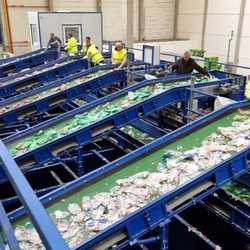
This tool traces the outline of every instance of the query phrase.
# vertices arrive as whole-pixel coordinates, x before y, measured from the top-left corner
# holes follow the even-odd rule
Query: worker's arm
[[[126,53],[121,63],[118,68],[119,69],[120,69],[124,66],[127,61],[127,55]]]
[[[74,46],[74,42],[70,40],[69,39],[67,46],[66,45],[65,50],[69,50],[73,48]]]
[[[171,65],[170,65],[168,69],[171,71],[173,71],[177,69],[178,67],[178,61],[176,61],[176,62]]]
[[[116,64],[114,59],[113,56],[113,52],[111,58],[111,63],[114,64]]]
[[[46,47],[46,51],[49,47],[50,45],[50,40],[49,40]]]
[[[90,59],[90,54],[88,50],[87,54],[82,58],[85,59]]]
[[[245,90],[245,95],[248,100],[250,100],[250,79],[247,83]]]
[[[59,43],[60,46],[62,46],[62,42],[60,38],[57,37],[57,39]]]
[[[193,68],[200,73],[205,75],[210,76],[209,72],[205,69],[203,68],[194,61],[193,64]]]
[[[84,49],[85,45],[83,44],[81,49],[80,52],[82,55],[84,53]]]

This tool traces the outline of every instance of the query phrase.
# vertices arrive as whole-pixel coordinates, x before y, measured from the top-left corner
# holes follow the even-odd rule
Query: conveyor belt
[[[41,53],[45,50],[41,49],[40,49],[27,53],[17,56],[8,57],[6,58],[0,59],[0,66],[5,65],[7,63],[9,63],[17,60],[21,60],[31,56],[33,56]]]
[[[105,249],[112,246],[117,243],[116,249],[123,245],[127,244],[134,245],[140,236],[157,227],[164,229],[169,219],[179,212],[195,203],[201,199],[214,192],[228,181],[247,171],[247,157],[249,153],[247,149],[243,149],[231,157],[224,160],[216,165],[207,166],[207,170],[200,169],[200,174],[195,177],[192,175],[179,183],[175,183],[178,187],[173,186],[166,188],[167,192],[162,190],[161,196],[151,202],[148,201],[154,197],[154,192],[149,196],[145,194],[148,203],[137,201],[136,206],[138,210],[130,215],[127,215],[134,210],[133,204],[131,212],[129,209],[121,212],[120,216],[125,216],[119,223],[113,223],[121,217],[118,216],[115,220],[115,213],[109,218],[110,207],[106,212],[103,221],[98,222],[98,226],[93,218],[89,218],[84,225],[89,230],[81,232],[80,241],[85,240],[75,249]],[[185,152],[201,146],[202,141],[208,136],[217,131],[218,127],[222,127],[230,126],[236,115],[242,115],[238,111],[239,104],[235,104],[220,110],[197,121],[142,148],[118,161],[113,162],[102,168],[65,186],[50,194],[42,198],[42,202],[47,203],[46,207],[48,212],[54,220],[58,220],[57,225],[61,230],[64,222],[59,220],[58,217],[62,216],[64,221],[68,221],[68,217],[63,216],[63,212],[67,212],[69,204],[76,203],[86,208],[90,204],[86,198],[82,202],[82,198],[88,196],[92,199],[96,194],[104,192],[109,192],[111,189],[119,193],[119,189],[114,189],[117,179],[121,189],[126,183],[125,179],[131,176],[145,171],[154,172],[161,171],[163,168],[158,163],[164,164],[164,155],[167,150],[171,150]],[[26,224],[29,221],[26,219],[21,221],[17,220],[14,225],[29,225],[25,228],[30,228],[33,226]],[[69,244],[75,244],[75,237],[73,236],[66,239]],[[135,187],[136,193],[140,193],[141,185],[138,181],[139,186]],[[91,234],[103,228],[102,231],[89,238],[89,233]],[[155,184],[148,179],[148,186],[155,187]],[[77,230],[81,230],[76,221],[73,227]],[[104,230],[112,219],[113,225]],[[123,197],[124,207],[126,207],[126,196]],[[11,213],[11,217],[16,218],[15,213]],[[129,191],[133,197],[133,188]],[[124,240],[120,246],[117,242]],[[178,175],[180,181],[182,174]],[[21,215],[21,210],[16,213]],[[99,199],[103,201],[100,194]]]
[[[146,115],[165,106],[174,101],[183,100],[185,97],[185,88],[173,88],[172,82],[176,86],[186,86],[190,84],[184,79],[180,82],[172,81],[164,83],[155,84],[155,90],[149,85],[160,80],[147,82],[133,86],[116,94],[111,95],[108,101],[103,99],[95,104],[85,105],[84,107],[65,115],[60,116],[60,119],[50,120],[48,123],[41,126],[37,126],[35,130],[29,131],[20,135],[18,139],[11,137],[5,141],[7,147],[11,150],[11,154],[17,158],[18,161],[27,157],[32,157],[34,161],[38,163],[53,158],[53,154],[61,151],[60,149],[65,141],[72,141],[74,145],[87,143],[100,133],[123,125]],[[24,151],[20,151],[22,155],[17,157],[17,149],[19,144],[22,148],[26,137],[26,143],[30,146],[30,142],[35,139],[38,143],[35,147],[27,147],[30,149]],[[42,130],[41,135],[43,136],[55,129],[58,132],[46,139],[47,144],[43,145],[41,144],[37,136],[40,134],[38,132]],[[137,98],[136,93],[140,89],[141,93],[141,97]],[[92,116],[92,121],[88,121],[88,115]],[[229,79],[219,81],[228,83]],[[197,84],[197,86],[207,86],[204,82],[202,85]],[[59,134],[59,131],[63,131],[64,138],[63,136]],[[94,105],[98,105],[98,107],[92,108],[90,107]],[[219,84],[215,80],[213,84]],[[96,110],[101,111],[97,114]],[[207,83],[207,85],[211,85],[211,83]],[[121,100],[125,98],[125,102]],[[34,138],[30,140],[27,140],[29,138]]]
[[[38,88],[33,90],[26,93],[21,94],[16,97],[9,99],[0,103],[0,107],[1,111],[0,117],[1,125],[7,125],[22,121],[24,117],[37,112],[42,112],[49,109],[52,106],[58,103],[75,98],[81,95],[85,95],[86,100],[90,99],[91,100],[95,98],[87,95],[91,91],[95,91],[107,85],[116,80],[124,80],[120,77],[112,79],[107,78],[107,82],[103,83],[101,79],[100,82],[94,81],[87,82],[91,77],[92,79],[105,74],[109,71],[109,67],[103,67],[99,70],[94,68],[74,75],[61,80],[58,80],[42,88]],[[121,73],[124,77],[124,71],[120,71],[119,73],[113,73],[114,76],[121,75]]]
[[[165,132],[157,128],[142,120],[138,119],[130,123],[133,127],[141,129],[140,130],[139,136],[130,135],[126,135],[126,127],[125,129],[125,133],[116,128],[101,134],[102,141],[98,141],[93,143],[88,143],[89,138],[83,143],[87,145],[82,148],[77,146],[76,142],[72,139],[67,140],[67,143],[60,143],[60,138],[58,141],[59,146],[54,147],[54,157],[47,159],[48,163],[47,165],[43,160],[35,162],[33,157],[23,155],[23,158],[18,162],[20,167],[24,172],[26,177],[36,191],[38,196],[50,191],[60,186],[100,167],[138,148],[143,146],[149,137],[150,140],[159,138],[165,134]],[[5,206],[14,202],[18,201],[8,183],[2,183],[1,185],[3,189],[9,191],[1,195]],[[42,175],[48,181],[39,183],[37,178],[41,178]],[[97,134],[102,132],[104,128],[98,128]],[[29,141],[35,141],[39,142],[38,137],[34,140],[30,137]],[[143,138],[146,132],[149,136]],[[169,98],[165,97],[165,99],[171,101]],[[63,182],[59,181],[63,178]],[[170,82],[168,87],[171,87]],[[94,165],[89,163],[94,162]],[[42,164],[37,165],[39,162]],[[179,89],[177,92],[181,92]],[[41,153],[39,156],[43,156]],[[184,85],[188,83],[185,82]]]
[[[66,59],[53,65],[49,67],[34,71],[31,73],[27,73],[23,76],[13,77],[12,78],[0,83],[0,99],[5,100],[13,96],[33,89],[34,88],[42,86],[51,82],[67,76],[71,74],[79,72],[82,70],[87,68],[87,62],[84,60],[76,60]]]
[[[57,51],[53,50],[49,51],[43,52],[41,52],[37,54],[28,55],[26,59],[25,55],[24,54],[22,58],[17,58],[17,60],[6,62],[8,63],[1,64],[0,69],[0,77],[6,76],[10,73],[15,73],[15,71],[17,71],[28,68],[31,68],[44,63],[46,61],[57,59],[58,57]]]

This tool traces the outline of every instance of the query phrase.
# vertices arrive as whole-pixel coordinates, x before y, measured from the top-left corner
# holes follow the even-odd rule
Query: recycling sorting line
[[[14,59],[11,59],[6,62],[2,62],[0,66],[0,77],[4,77],[21,70],[34,67],[43,64],[44,62],[57,59],[58,57],[57,51],[53,50],[49,51],[45,51],[47,52],[42,51],[38,51],[38,53],[32,53],[29,55],[18,57]]]
[[[126,156],[121,160],[115,161],[100,169],[69,184],[42,198],[43,203],[50,202],[47,210],[69,247],[77,247],[74,249],[88,249],[92,247],[113,247],[112,235],[116,234],[116,239],[120,239],[113,248],[117,249],[125,244],[134,245],[148,231],[157,228],[161,231],[167,226],[163,221],[169,223],[172,217],[215,191],[231,179],[236,178],[248,170],[246,157],[248,153],[247,148],[250,142],[245,136],[245,130],[241,131],[241,149],[237,149],[237,142],[227,135],[236,124],[235,120],[244,127],[242,111],[242,107],[238,104],[234,104],[229,107],[217,111],[195,122],[191,126],[187,126],[172,134],[167,135],[139,149],[135,152]],[[25,246],[42,248],[41,241],[28,220],[18,219],[13,212],[11,216],[16,219],[13,225],[17,237]],[[225,138],[224,143],[224,150],[220,151],[213,143],[216,136]],[[214,242],[208,241],[210,245],[217,246]],[[154,240],[161,242],[162,238],[158,237]],[[225,150],[229,143],[230,152]],[[21,235],[28,235],[25,240]],[[24,212],[18,211],[19,216]],[[207,125],[203,126],[205,120]],[[99,177],[105,174],[104,178]]]
[[[27,73],[22,76],[15,76],[7,81],[2,81],[0,84],[0,98],[5,100],[9,98],[19,94],[50,83],[56,80],[61,79],[71,74],[79,72],[87,68],[87,62],[84,60],[78,60],[66,59],[48,67],[38,70],[32,71],[32,73]]]
[[[180,81],[160,82],[154,85],[155,81],[147,81],[120,91],[109,96],[109,100],[102,99],[98,101],[88,104],[83,107],[60,116],[42,125],[35,126],[36,132],[32,130],[19,135],[18,141],[13,135],[4,141],[14,157],[21,158],[32,152],[36,162],[40,162],[53,157],[51,147],[56,144],[73,137],[79,144],[84,143],[92,139],[92,134],[93,128],[97,128],[102,125],[110,128],[122,126],[131,121],[156,110],[161,108],[171,102],[184,99],[185,91],[185,87],[179,87],[191,85],[187,78]],[[204,86],[218,83],[214,77],[213,83],[196,83]],[[78,138],[79,134],[83,135],[82,130],[84,131],[84,137]],[[218,81],[221,82],[229,81],[228,79]],[[46,150],[44,146],[48,146]]]

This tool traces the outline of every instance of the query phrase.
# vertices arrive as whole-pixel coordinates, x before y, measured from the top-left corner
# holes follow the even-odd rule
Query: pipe
[[[9,7],[23,8],[47,8],[50,6],[39,6],[25,5],[9,5],[6,7],[11,8]]]
[[[29,41],[12,41],[12,44],[17,43],[29,43]]]
[[[4,14],[6,25],[7,32],[7,36],[8,44],[9,52],[13,53],[12,40],[11,32],[10,27],[10,23],[9,16],[7,0],[3,0],[3,4]]]

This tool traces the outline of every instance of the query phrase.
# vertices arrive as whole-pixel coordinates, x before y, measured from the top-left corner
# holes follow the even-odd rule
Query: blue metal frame
[[[217,216],[219,215],[228,221],[239,229],[246,235],[250,238],[250,233],[248,225],[249,225],[250,221],[250,208],[249,203],[241,201],[240,199],[236,199],[227,194],[222,190],[217,190],[215,194],[213,195],[212,196],[215,201],[222,207],[223,207],[229,211],[228,216],[230,217],[227,217],[219,212],[219,211],[212,209],[207,203],[207,199],[208,201],[209,197],[207,197],[201,201],[200,202],[201,204],[213,212],[217,214]]]
[[[5,64],[0,66],[0,77],[2,77],[6,75],[6,72],[12,72],[17,70],[21,70],[27,68],[36,66],[41,64],[45,62],[45,61],[57,59],[58,57],[57,51],[52,50],[50,51],[43,52],[39,54],[35,54],[15,61],[11,61]]]
[[[129,237],[123,244],[135,244],[138,239],[146,233],[157,227],[169,222],[170,219],[188,207],[196,203],[215,191],[221,186],[230,180],[235,178],[248,170],[249,166],[247,160],[250,153],[248,147],[235,155],[207,170],[202,173],[194,179],[187,182],[177,187],[173,190],[147,204],[142,208],[134,212],[100,232],[94,235],[72,249],[79,249],[86,250],[95,245],[98,244],[110,236],[122,230],[126,231]],[[107,165],[68,184],[45,196],[40,199],[42,203],[46,203],[61,196],[66,196],[75,189],[89,182],[93,182],[96,178],[117,168],[121,168],[127,165],[131,160],[135,161],[140,159],[141,155],[151,152],[165,145],[172,140],[189,133],[193,130],[212,122],[226,113],[239,108],[244,108],[249,106],[249,102],[244,102],[236,103],[221,109],[200,119],[145,146]],[[200,190],[195,194],[192,193],[192,197],[188,197],[184,200],[173,210],[169,210],[167,205],[178,197],[190,190],[194,190],[207,181],[208,184],[204,190]],[[24,214],[25,210],[22,207],[9,215],[14,219]],[[119,245],[113,249],[120,249]]]
[[[2,118],[5,124],[6,125],[21,121],[23,118],[18,118],[18,113],[27,109],[33,108],[35,112],[41,112],[46,110],[50,108],[50,104],[49,102],[57,97],[62,96],[66,96],[68,101],[72,99],[82,95],[86,100],[92,100],[96,98],[87,95],[90,93],[98,90],[101,88],[106,87],[115,82],[115,81],[119,81],[126,80],[126,75],[125,71],[121,70],[122,71],[117,71],[108,73],[102,76],[97,79],[90,80],[82,83],[70,88],[61,91],[55,92],[51,95],[45,98],[42,98],[36,101],[9,111],[1,115],[0,114],[0,119]],[[94,67],[93,69],[88,70],[73,75],[57,81],[49,85],[42,87],[40,87],[26,93],[21,94],[16,97],[8,99],[8,100],[1,102],[1,106],[3,107],[19,100],[23,100],[31,95],[40,94],[38,93],[46,90],[54,88],[62,84],[73,80],[78,78],[82,76],[88,75],[97,71]],[[103,69],[107,69],[106,65]]]
[[[67,57],[63,57],[52,61],[47,62],[45,65],[45,63],[32,68],[18,73],[16,73],[12,75],[1,78],[0,79],[0,83],[5,82],[9,80],[10,80],[23,76],[27,74],[33,73],[35,71],[44,69],[48,67],[50,67],[58,63],[60,63],[68,60],[69,58]],[[72,56],[70,59],[74,60],[79,59],[81,59],[82,56]]]
[[[113,129],[124,125],[148,114],[154,111],[159,110],[172,102],[178,102],[186,99],[186,93],[185,91],[186,87],[175,87],[177,88],[170,89],[133,106],[125,109],[102,120],[90,125],[49,143],[15,158],[18,161],[28,157],[33,157],[38,164],[49,159],[53,159],[52,147],[55,145],[66,141],[73,137],[77,143],[81,145],[85,143],[90,142],[93,138],[93,129],[111,122],[113,125]],[[21,132],[17,135],[19,139],[47,127],[53,126],[54,123],[58,123],[77,114],[82,113],[96,106],[100,105],[117,98],[125,95],[129,91],[133,91],[144,86],[159,82],[163,82],[165,79],[155,79],[157,80],[144,81],[122,90],[117,93],[112,94],[105,98],[93,102],[82,107],[52,119],[45,123],[36,125],[30,130]],[[230,82],[230,80],[234,81],[237,79],[224,79],[217,82],[197,84],[196,87],[216,85]],[[10,136],[4,140],[6,144],[14,142],[16,138],[15,136]],[[38,108],[42,106],[39,102]],[[175,80],[166,80],[170,82]]]
[[[43,86],[45,84],[44,83],[53,81],[66,77],[70,74],[81,71],[82,70],[87,68],[87,61],[82,59],[83,60],[75,60],[64,65],[59,66],[56,68],[51,69],[45,72],[42,72],[35,75],[31,75],[31,76],[24,79],[13,82],[0,87],[0,98],[6,98],[7,96],[11,96],[19,92],[17,89],[19,85],[24,84],[27,82],[34,80],[35,82],[34,86],[29,86],[31,90],[35,87]]]
[[[91,91],[95,91],[103,87],[109,86],[115,80],[119,80],[118,78],[110,79],[100,78],[103,82],[95,85],[95,82],[98,82],[98,79],[81,84],[71,88],[66,89],[65,91],[61,91],[56,93],[55,94],[45,98],[42,98],[36,101],[18,108],[9,111],[1,115],[0,116],[4,121],[5,125],[10,124],[14,122],[19,122],[18,114],[16,113],[31,107],[40,112],[45,110],[49,108],[48,100],[57,96],[67,93],[68,100],[83,94],[88,94],[87,87],[90,83]],[[13,97],[1,102],[0,106],[3,107],[19,100],[23,100],[28,97],[32,95],[39,94],[39,92],[43,92],[45,90],[54,88],[64,83],[71,81],[80,77],[86,75],[93,73],[99,70],[106,70],[113,69],[115,65],[106,65],[104,66],[100,66],[89,69],[83,72],[78,73],[71,76],[68,76],[63,79],[58,80],[44,87],[41,87]],[[134,62],[133,66],[143,67],[145,66],[144,70],[147,70],[147,64],[140,62]],[[125,80],[123,73],[121,73],[121,80]],[[117,72],[122,72],[121,70]],[[116,75],[118,74],[113,74]]]
[[[1,166],[11,182],[17,194],[25,208],[29,217],[36,228],[44,244],[47,249],[68,249],[67,245],[58,231],[55,225],[47,213],[45,209],[39,201],[27,181],[18,167],[15,162],[9,154],[7,150],[6,150],[2,141],[0,141],[1,154],[0,157]],[[15,239],[12,243],[15,244]]]
[[[33,56],[42,52],[43,50],[44,49],[40,49],[33,51],[25,54],[23,55],[16,56],[2,59],[0,61],[0,66],[2,66],[2,64],[9,63],[14,61],[18,59],[19,60],[21,60],[27,57]]]

